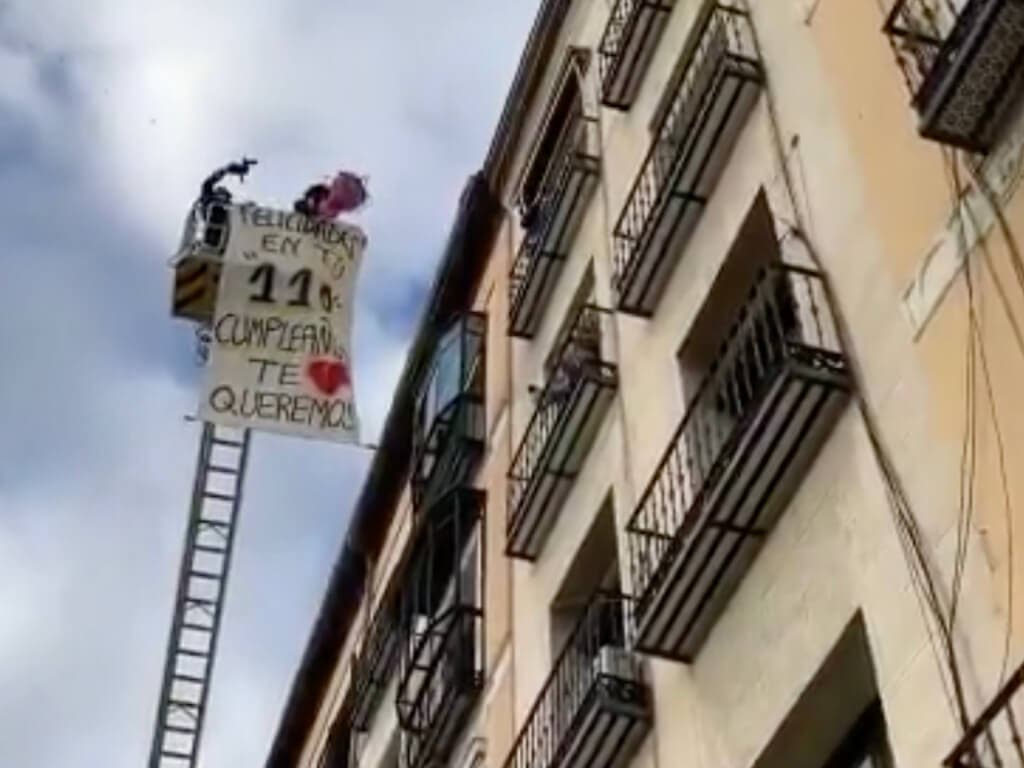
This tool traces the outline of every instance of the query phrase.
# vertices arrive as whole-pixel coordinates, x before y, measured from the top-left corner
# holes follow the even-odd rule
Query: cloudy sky
[[[268,204],[287,205],[308,182],[344,166],[369,175],[374,203],[361,217],[372,241],[359,289],[355,354],[357,395],[369,439],[378,432],[463,182],[481,161],[538,0],[173,0],[0,0],[0,557],[0,764],[5,768],[139,768],[147,757],[188,501],[198,431],[183,418],[193,410],[198,376],[189,327],[168,318],[169,258],[197,184],[210,168],[247,153],[261,160],[245,194]],[[353,449],[259,435],[254,444],[202,761],[208,768],[261,765],[369,458]]]

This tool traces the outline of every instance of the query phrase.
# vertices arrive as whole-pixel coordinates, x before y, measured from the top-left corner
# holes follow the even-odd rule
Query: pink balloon
[[[329,187],[329,194],[320,202],[318,213],[322,218],[332,219],[343,213],[354,211],[361,207],[368,199],[367,189],[362,178],[351,172],[341,171],[335,176]]]

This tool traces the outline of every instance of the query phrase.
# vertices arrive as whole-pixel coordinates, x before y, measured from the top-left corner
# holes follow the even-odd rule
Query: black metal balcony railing
[[[529,713],[505,764],[506,768],[616,768],[629,759],[649,729],[651,720],[650,697],[639,660],[628,648],[625,630],[628,599],[618,595],[600,594],[585,607],[583,615],[556,659],[548,678]]]
[[[601,358],[602,320],[609,316],[609,311],[587,304],[579,309],[556,357],[552,373],[538,397],[536,407],[511,464],[509,476],[507,535],[507,554],[531,560],[538,555],[556,514],[589,452],[618,386],[617,367]]]
[[[477,659],[478,638],[482,630],[482,611],[476,606],[457,605],[413,634],[408,641],[416,648],[410,660],[415,670],[415,694],[407,701],[399,703],[405,733],[406,764],[412,768],[444,764],[456,742],[465,719],[482,684],[482,669]]]
[[[612,10],[598,49],[601,86],[602,103],[609,107],[626,110],[632,105],[676,0],[617,0]]]
[[[524,237],[513,265],[510,278],[510,335],[530,339],[535,333],[589,202],[596,188],[600,170],[598,126],[596,120],[575,111],[566,121],[538,188],[537,197],[524,216]]]
[[[1024,737],[1021,724],[1014,709],[1024,705],[1024,665],[1014,673],[989,705],[976,720],[942,764],[948,768],[1007,768],[1011,766],[1024,766]]]
[[[396,608],[394,601],[386,599],[380,606],[367,629],[362,647],[353,659],[352,683],[354,704],[351,719],[352,727],[359,732],[368,730],[377,707],[380,703],[393,673],[399,647]]]
[[[484,374],[484,353],[487,321],[485,314],[467,313],[439,341],[437,351],[419,392],[414,419],[412,488],[414,505],[418,509],[428,505],[435,499],[466,481],[482,454],[485,437]]]
[[[1012,101],[1011,96],[1024,64],[1024,4],[1017,0],[896,0],[884,26],[913,97],[913,104],[919,115],[919,129],[922,136],[972,151],[984,152],[992,148],[1003,116]]]
[[[637,648],[649,653],[688,661],[692,660],[817,451],[836,419],[849,387],[847,370],[822,280],[815,271],[777,263],[763,271],[739,313],[708,372],[688,406],[628,525],[630,562],[636,604]]]
[[[478,533],[485,496],[482,492],[464,487],[449,492],[425,511],[415,535],[414,552],[403,585],[401,619],[401,648],[396,708],[403,735],[404,765],[413,768],[445,764],[482,684],[482,611],[478,589],[480,546],[470,549],[470,543]]]
[[[684,50],[687,63],[667,105],[646,158],[633,185],[614,232],[614,282],[621,311],[647,316],[653,313],[683,247],[697,221],[760,90],[762,73],[747,12],[720,2],[709,2],[695,27],[696,37]]]

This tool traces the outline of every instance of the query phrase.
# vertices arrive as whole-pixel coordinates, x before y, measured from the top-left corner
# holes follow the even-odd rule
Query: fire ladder
[[[169,638],[156,724],[148,768],[195,768],[197,760],[224,603],[224,599],[246,466],[249,443],[249,430],[231,429],[204,423],[202,430],[189,517]]]

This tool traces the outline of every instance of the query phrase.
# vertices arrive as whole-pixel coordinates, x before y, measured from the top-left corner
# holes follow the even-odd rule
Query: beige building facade
[[[1024,383],[1024,196],[1017,190],[1024,167],[1024,3],[1015,0],[543,0],[483,169],[468,184],[374,460],[268,758],[271,768],[489,766],[494,768],[1024,766],[1015,707],[1024,704],[1024,582],[1020,560],[1024,550],[1024,417],[1017,394]]]

